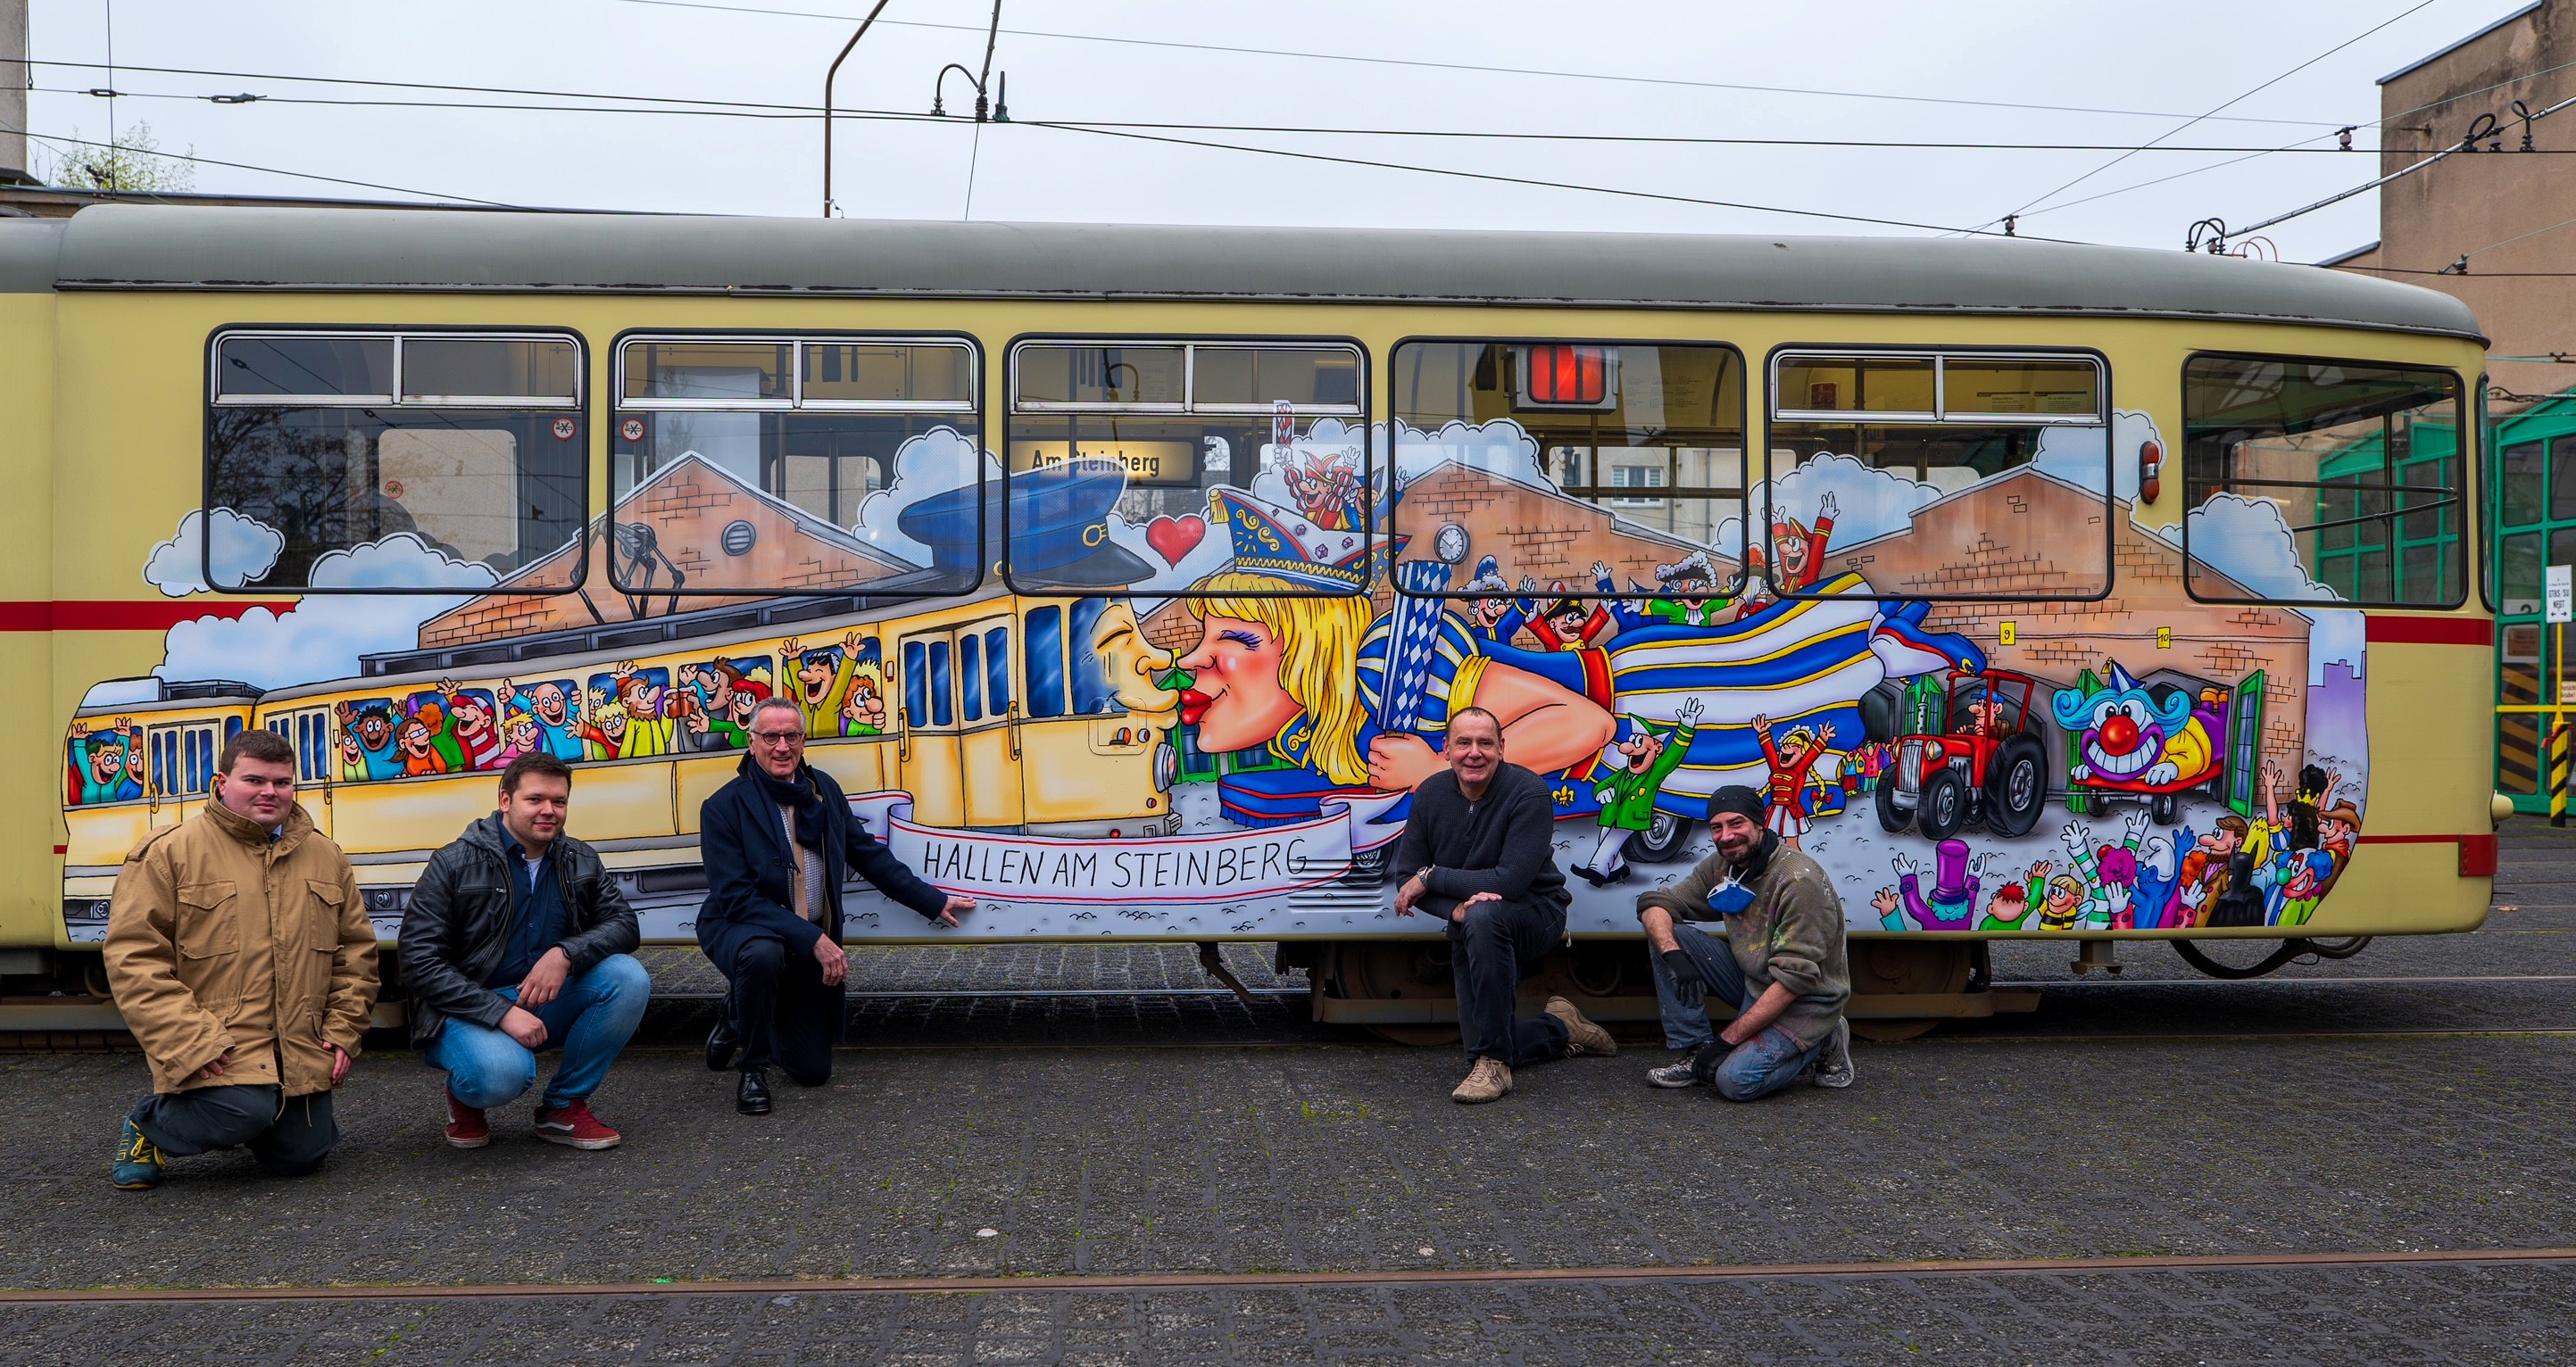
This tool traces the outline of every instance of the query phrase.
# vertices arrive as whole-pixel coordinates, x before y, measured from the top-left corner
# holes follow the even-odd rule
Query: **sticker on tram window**
[[[649,938],[684,941],[704,895],[695,811],[743,763],[753,711],[783,699],[871,832],[929,882],[980,901],[970,929],[988,937],[1352,937],[1421,932],[1388,909],[1393,847],[1458,718],[1485,712],[1549,794],[1579,932],[1634,934],[1634,898],[1710,852],[1710,806],[1721,786],[1752,788],[1768,828],[1832,874],[1853,932],[2348,934],[2331,893],[2354,859],[2372,794],[2362,616],[2334,591],[2342,566],[2340,486],[2238,509],[2176,468],[2180,506],[2148,491],[2180,415],[2087,405],[2090,364],[1817,366],[1795,394],[1812,407],[1763,459],[1748,459],[1746,361],[1730,348],[1584,340],[1405,343],[1387,356],[1393,413],[1315,412],[1318,367],[1288,404],[1263,391],[1264,363],[1225,358],[1240,392],[1208,420],[1103,423],[1051,410],[989,444],[968,419],[848,406],[786,422],[712,401],[620,422],[621,493],[564,551],[505,572],[430,578],[482,505],[452,498],[447,521],[313,557],[323,573],[433,588],[221,610],[204,576],[257,584],[290,538],[239,508],[191,515],[137,567],[167,598],[206,607],[169,630],[155,676],[97,684],[62,739],[69,867],[114,867],[168,769],[178,794],[224,719],[290,729],[326,761],[304,804],[366,868],[418,862],[489,804],[493,769],[535,751],[576,766],[582,838],[614,850]],[[853,938],[919,936],[919,920],[857,890]],[[1925,419],[1903,440],[1828,429],[1859,405]]]

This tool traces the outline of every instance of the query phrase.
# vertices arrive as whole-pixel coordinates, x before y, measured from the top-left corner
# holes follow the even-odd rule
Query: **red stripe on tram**
[[[2436,616],[2398,616],[2367,614],[2366,619],[2366,643],[2453,645],[2492,647],[2494,640],[2492,619],[2480,617]]]
[[[203,617],[236,618],[257,607],[281,613],[293,608],[293,601],[229,599],[217,602],[188,601],[62,600],[0,601],[0,632],[78,630],[165,630],[178,623]]]

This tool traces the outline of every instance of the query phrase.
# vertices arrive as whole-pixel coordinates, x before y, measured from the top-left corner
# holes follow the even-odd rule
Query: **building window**
[[[980,580],[988,529],[980,493],[979,354],[967,339],[655,334],[620,340],[611,468],[615,513],[608,558],[619,591],[641,594],[846,593],[917,596],[963,592]],[[920,500],[877,499],[900,474],[942,491]]]
[[[407,591],[480,587],[564,548],[579,536],[585,514],[587,457],[582,344],[571,334],[229,329],[212,339],[206,419],[204,583],[225,591]]]
[[[2348,602],[2367,605],[2456,607],[2465,597],[2461,384],[2451,372],[2292,358],[2200,356],[2185,365],[2185,581],[2192,596],[2208,601],[2294,601],[2318,596],[2310,581]]]
[[[1011,351],[1011,407],[1004,470],[1008,581],[1022,593],[1096,593],[1164,577],[1204,561],[1212,572],[1230,557],[1236,576],[1268,580],[1274,593],[1353,595],[1365,593],[1373,567],[1373,469],[1368,448],[1368,380],[1364,350],[1348,341],[1252,340],[1032,340],[1016,342]]]

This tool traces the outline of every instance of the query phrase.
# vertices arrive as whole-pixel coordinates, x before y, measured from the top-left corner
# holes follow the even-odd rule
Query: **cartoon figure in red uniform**
[[[1800,838],[1809,830],[1811,813],[1807,799],[1808,774],[1825,752],[1835,730],[1829,723],[1813,730],[1804,726],[1794,727],[1774,742],[1768,715],[1758,715],[1751,720],[1771,772],[1766,788],[1768,803],[1766,825],[1792,848],[1799,848]]]
[[[1812,587],[1823,574],[1825,550],[1838,509],[1838,501],[1828,492],[1820,502],[1818,521],[1811,531],[1793,517],[1775,519],[1771,526],[1773,544],[1770,563],[1765,567],[1763,548],[1755,547],[1748,553],[1754,568],[1763,569],[1774,592],[1801,591]]]
[[[1551,592],[1558,595],[1541,614],[1529,620],[1528,627],[1546,650],[1561,651],[1592,645],[1597,637],[1613,623],[1608,607],[1597,604],[1589,605],[1564,595],[1566,585],[1560,580],[1552,583]]]
[[[1300,451],[1281,470],[1299,511],[1315,526],[1328,530],[1349,530],[1357,525],[1359,479],[1352,451],[1337,449],[1322,451]]]

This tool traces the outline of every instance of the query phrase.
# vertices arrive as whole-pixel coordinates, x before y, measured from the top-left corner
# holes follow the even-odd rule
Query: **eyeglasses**
[[[749,733],[755,739],[771,745],[784,746],[804,743],[807,737],[803,731],[781,732],[754,731]]]

